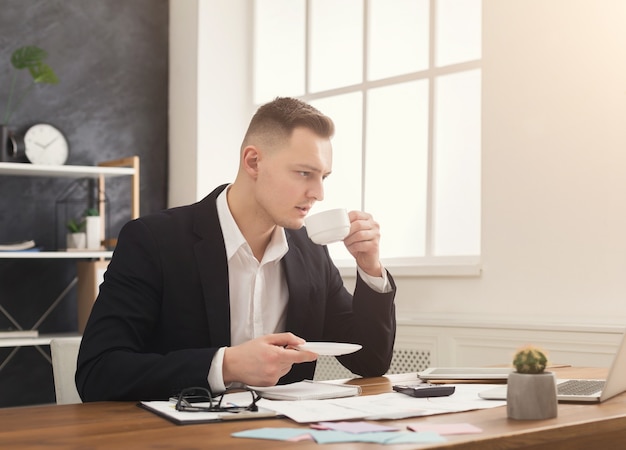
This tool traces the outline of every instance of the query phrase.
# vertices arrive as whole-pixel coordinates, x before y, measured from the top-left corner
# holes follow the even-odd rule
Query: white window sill
[[[401,258],[383,259],[382,262],[385,267],[395,278],[402,277],[477,277],[481,275],[482,267],[480,256],[455,256],[453,257],[434,257],[412,258]],[[356,277],[356,264],[354,260],[336,260],[335,263],[343,277]]]

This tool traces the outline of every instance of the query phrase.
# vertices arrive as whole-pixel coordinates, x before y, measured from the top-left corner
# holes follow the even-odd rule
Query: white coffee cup
[[[346,209],[342,208],[328,210],[309,216],[304,219],[307,233],[311,240],[316,243],[321,245],[325,245],[343,240],[349,234],[350,226],[350,221]]]

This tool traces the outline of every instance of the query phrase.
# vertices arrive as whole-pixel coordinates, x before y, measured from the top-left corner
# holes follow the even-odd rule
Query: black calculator
[[[407,395],[420,398],[449,396],[455,392],[455,386],[449,385],[435,385],[427,383],[421,383],[423,384],[395,385],[393,386],[393,390]]]

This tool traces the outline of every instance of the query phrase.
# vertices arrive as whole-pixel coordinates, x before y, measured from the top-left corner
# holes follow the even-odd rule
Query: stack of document
[[[283,415],[299,423],[310,423],[314,422],[361,419],[372,420],[391,420],[490,408],[507,405],[505,401],[492,401],[481,399],[478,393],[493,385],[479,384],[458,384],[453,395],[443,397],[417,398],[396,392],[382,394],[318,400],[280,401],[275,400],[261,399],[257,404],[261,407],[274,411],[278,414]]]
[[[338,398],[355,396],[361,394],[361,387],[356,385],[336,384],[317,382],[310,380],[304,380],[304,381],[283,385],[267,387],[256,387],[250,386],[250,388],[259,393],[262,398],[273,400],[316,400]]]
[[[315,382],[307,380],[285,385],[267,387],[250,387],[260,394],[263,398],[257,403],[260,407],[258,412],[233,413],[229,412],[191,412],[179,411],[175,409],[175,403],[171,401],[143,401],[139,405],[177,424],[185,424],[215,422],[227,420],[235,420],[254,419],[274,417],[278,415],[273,408],[267,408],[259,403],[264,402],[271,402],[270,398],[274,400],[287,400],[279,403],[297,403],[301,401],[329,399],[360,395],[361,390],[360,386],[344,385]],[[245,392],[225,394],[223,401],[225,404],[240,405],[250,401],[250,394]],[[207,406],[199,402],[199,406]]]
[[[175,410],[175,402],[159,401],[141,401],[141,406],[178,424],[213,422],[228,420],[263,418],[285,416],[298,423],[305,423],[359,419],[378,420],[399,419],[498,407],[506,405],[506,401],[493,401],[481,399],[478,394],[493,385],[479,384],[461,384],[456,386],[455,393],[447,397],[417,398],[396,392],[364,396],[353,394],[347,397],[338,397],[336,393],[346,393],[342,390],[335,390],[338,386],[342,388],[359,388],[351,385],[335,385],[327,383],[313,383],[305,381],[284,386],[293,386],[293,391],[288,395],[303,397],[309,389],[308,395],[313,395],[312,391],[318,389],[320,384],[327,384],[329,392],[334,392],[334,397],[325,399],[279,400],[271,400],[266,397],[258,400],[259,412],[233,413],[188,412]],[[239,392],[224,395],[223,404],[240,405],[250,401],[250,392]],[[298,386],[302,387],[305,382],[304,389],[297,394]],[[267,388],[259,388],[267,392],[272,391]],[[276,389],[276,391],[290,391],[286,389]]]

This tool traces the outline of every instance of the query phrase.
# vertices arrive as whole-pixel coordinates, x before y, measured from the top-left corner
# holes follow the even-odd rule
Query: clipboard
[[[170,421],[177,425],[181,425],[207,423],[221,422],[233,420],[250,420],[270,418],[276,418],[280,416],[274,411],[259,407],[259,410],[255,412],[249,411],[236,413],[222,412],[200,412],[178,411],[175,407],[175,403],[168,401],[141,401],[136,405]]]

